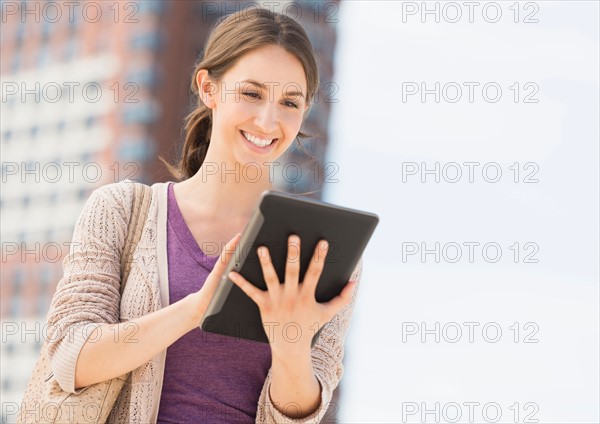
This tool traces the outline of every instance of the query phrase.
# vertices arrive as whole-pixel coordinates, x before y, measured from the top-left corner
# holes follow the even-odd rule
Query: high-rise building
[[[1,6],[0,75],[2,87],[0,126],[2,165],[1,216],[2,268],[0,280],[0,317],[2,321],[2,422],[12,421],[11,404],[19,401],[39,350],[45,316],[62,271],[61,262],[68,252],[74,224],[92,190],[102,185],[128,178],[150,183],[172,179],[157,158],[159,154],[174,161],[181,148],[183,119],[195,105],[190,98],[191,73],[210,29],[218,18],[246,7],[264,6],[298,19],[307,30],[320,59],[321,89],[304,128],[307,132],[319,134],[314,140],[302,142],[319,162],[312,165],[302,151],[292,147],[284,160],[305,164],[309,171],[277,182],[296,192],[319,190],[323,177],[323,159],[327,141],[327,123],[330,103],[335,102],[335,85],[332,81],[336,16],[338,2],[152,1],[107,2],[103,1],[2,1]]]

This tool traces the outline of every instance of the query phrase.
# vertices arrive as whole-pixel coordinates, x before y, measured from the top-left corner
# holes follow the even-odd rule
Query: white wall
[[[590,423],[599,421],[598,283],[599,31],[597,2],[521,2],[516,24],[513,2],[478,2],[470,24],[465,2],[448,3],[426,2],[429,10],[440,9],[440,23],[432,15],[408,14],[423,3],[349,1],[340,3],[335,82],[338,88],[331,126],[332,145],[326,160],[337,164],[336,182],[326,183],[324,200],[380,214],[381,222],[365,254],[365,272],[347,344],[340,417],[342,423],[391,422],[470,422],[495,422],[496,410],[502,414],[497,422]],[[440,164],[440,183],[431,175],[408,175],[413,163]],[[403,97],[407,89],[425,83],[430,90],[440,83],[440,102],[430,93],[423,102],[418,95]],[[440,242],[439,264],[432,255],[401,255],[424,242],[429,250]],[[481,88],[487,83],[502,89],[502,97],[495,103],[483,97]],[[412,322],[432,330],[439,323],[439,343],[434,332],[422,341],[420,332],[411,336]],[[487,182],[480,171],[489,162],[488,180],[498,167],[503,173],[498,183]],[[471,184],[464,162],[478,162]],[[461,164],[462,179],[451,184],[456,168],[450,162]],[[456,85],[463,87],[463,98],[452,104]],[[470,262],[466,242],[479,243]],[[466,83],[479,83],[470,102]],[[503,13],[496,24],[485,21],[494,19],[496,4]],[[458,4],[464,16],[456,23],[449,23],[455,16]],[[514,163],[520,163],[519,183],[515,183]],[[462,257],[453,264],[457,245],[462,248]],[[503,252],[494,264],[495,245]],[[469,342],[469,325],[474,327],[473,342]],[[519,100],[515,103],[515,81],[519,88]],[[463,335],[453,344],[457,327]],[[481,246],[492,243],[485,257]],[[528,174],[539,182],[523,182]],[[493,342],[498,327],[503,333]]]

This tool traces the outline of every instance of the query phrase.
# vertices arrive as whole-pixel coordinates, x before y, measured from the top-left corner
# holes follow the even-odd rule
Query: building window
[[[74,13],[71,15],[66,15],[69,20],[69,26],[72,33],[73,33],[81,26],[83,18],[82,12],[78,12],[80,13]]]
[[[22,199],[22,205],[25,209],[26,208],[30,205],[31,201],[31,197],[30,196],[26,194]]]
[[[20,68],[22,65],[22,53],[19,49],[13,53],[13,56],[11,62],[10,69],[12,73],[16,73]]]
[[[96,120],[96,116],[89,116],[85,118],[85,124],[86,128],[90,128],[95,125]]]
[[[46,67],[51,61],[51,59],[50,48],[48,44],[45,44],[40,48],[38,58],[38,66],[41,67]]]
[[[122,117],[123,123],[148,123],[153,121],[156,117],[157,113],[156,109],[152,103],[148,102],[146,103],[132,104],[125,108]]]
[[[139,85],[147,86],[152,88],[156,85],[157,81],[155,68],[148,67],[148,68],[137,69],[127,75],[126,81],[135,83]]]
[[[10,299],[10,307],[11,311],[10,315],[15,316],[20,316],[22,311],[21,310],[22,298],[23,277],[24,277],[22,269],[17,268],[13,273],[13,286],[12,293]]]
[[[156,50],[161,47],[162,41],[159,32],[146,32],[148,33],[135,34],[131,39],[130,44],[132,49],[139,50],[149,49],[150,50]]]
[[[42,268],[40,272],[40,289],[38,295],[38,315],[43,316],[47,312],[48,306],[48,292],[51,285],[53,274],[52,270],[49,264],[45,264]],[[49,230],[50,232],[53,230]]]
[[[57,22],[51,22],[51,20],[47,19],[42,19],[43,24],[42,25],[42,37],[44,41],[47,41],[52,33]]]
[[[45,233],[45,237],[46,241],[51,242],[53,242],[54,230],[51,228],[47,229],[46,229]]]
[[[97,52],[103,52],[109,50],[109,42],[111,41],[109,37],[101,35],[97,37],[95,45],[95,48]]]
[[[77,89],[64,85],[62,88],[61,92],[60,101],[63,102],[67,102],[71,103],[74,101],[76,101]]]
[[[126,161],[142,162],[148,159],[153,153],[153,144],[151,140],[142,138],[125,138],[118,145],[118,159]]]
[[[18,96],[11,96],[8,100],[8,107],[9,109],[13,109],[16,105],[17,104],[17,100]]]
[[[168,6],[169,2],[157,1],[141,1],[136,3],[139,7],[138,11],[142,14],[151,13],[160,14],[165,11],[165,6]]]
[[[78,55],[79,51],[79,43],[77,39],[76,40],[75,35],[72,35],[67,41],[65,44],[64,60],[68,61],[72,59]]]
[[[16,29],[15,39],[17,44],[21,44],[23,41],[25,37],[26,28],[26,24],[20,20],[19,19],[19,23],[16,25],[17,31]]]
[[[11,355],[15,353],[15,346],[14,344],[9,342],[9,343],[6,344],[6,353],[9,355]],[[9,383],[9,381],[5,380],[3,382],[3,388],[6,383]],[[9,387],[9,384],[8,385]]]

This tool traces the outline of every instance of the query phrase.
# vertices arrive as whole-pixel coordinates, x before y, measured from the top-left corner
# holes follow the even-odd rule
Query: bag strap
[[[133,260],[133,254],[141,237],[148,213],[150,202],[152,195],[152,191],[150,186],[128,180],[124,180],[130,184],[134,184],[131,209],[131,214],[126,241],[123,250],[121,258],[121,278],[120,293],[122,294],[128,278]]]

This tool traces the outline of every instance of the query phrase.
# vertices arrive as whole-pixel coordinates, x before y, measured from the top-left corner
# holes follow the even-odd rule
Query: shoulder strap
[[[123,293],[130,271],[133,259],[133,254],[138,243],[141,237],[148,213],[150,202],[152,195],[151,187],[141,183],[127,181],[130,184],[134,184],[132,200],[130,221],[128,227],[128,232],[121,259],[121,281],[120,292]]]

